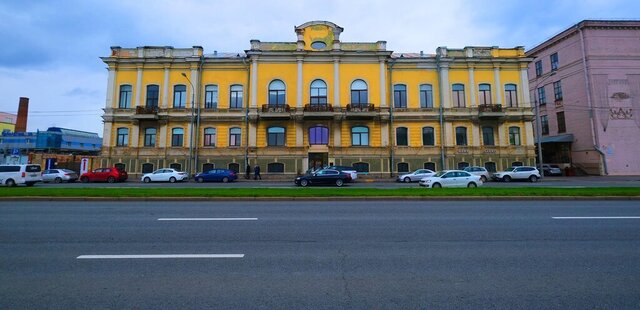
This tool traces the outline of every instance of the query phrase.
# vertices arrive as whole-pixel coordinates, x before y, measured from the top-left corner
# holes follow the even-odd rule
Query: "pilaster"
[[[132,107],[140,106],[144,106],[145,105],[141,103],[142,85],[143,69],[142,65],[138,65],[137,68],[136,92],[136,98],[135,103],[133,103]]]
[[[494,68],[495,92],[496,104],[502,105],[503,103],[503,96],[500,75],[500,67],[497,65],[495,65]]]

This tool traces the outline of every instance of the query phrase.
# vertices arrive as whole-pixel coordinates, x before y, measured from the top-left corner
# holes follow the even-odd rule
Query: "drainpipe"
[[[601,159],[603,164],[604,174],[608,176],[608,171],[606,161],[606,157],[605,153],[600,150],[599,145],[599,141],[594,121],[594,111],[592,99],[591,94],[591,90],[587,64],[586,59],[586,49],[584,39],[584,35],[580,25],[576,25],[577,28],[580,35],[582,54],[582,60],[584,76],[585,80],[585,84],[587,92],[587,99],[589,107],[589,116],[592,133],[592,141],[594,149],[601,155]]]
[[[249,145],[248,147],[249,139],[249,107],[250,97],[249,99],[251,86],[250,84],[251,80],[251,71],[250,64],[246,63],[246,59],[250,56],[246,55],[245,56],[242,61],[247,71],[247,92],[248,94],[245,106],[245,137],[244,160],[244,165],[239,172],[244,172],[249,164],[248,154],[249,150],[248,151]]]
[[[195,174],[198,170],[198,162],[199,140],[200,126],[202,97],[201,96],[203,90],[202,86],[203,77],[202,79],[203,69],[202,71],[204,60],[204,54],[200,58],[200,63],[198,69],[198,79],[196,82],[199,87],[196,101],[198,104],[197,108],[196,125],[195,140],[196,140],[194,152],[194,162]]]
[[[391,59],[388,66],[389,74],[389,80],[388,84],[389,94],[389,102],[388,100],[389,106],[390,115],[389,124],[389,148],[390,168],[390,177],[394,177],[394,155],[395,135],[394,128],[393,130],[394,118],[393,114],[394,108],[394,96],[392,76],[393,76],[393,66],[395,65],[396,59]]]
[[[443,107],[444,103],[444,93],[441,91],[442,87],[440,86],[439,96],[440,98],[439,116],[440,128],[440,138],[441,144],[440,142],[441,156],[441,170],[446,170],[445,159],[445,138],[444,117],[443,115],[444,111]],[[438,75],[439,83],[441,86],[443,82],[440,70],[438,70]],[[438,57],[438,69],[440,60]]]

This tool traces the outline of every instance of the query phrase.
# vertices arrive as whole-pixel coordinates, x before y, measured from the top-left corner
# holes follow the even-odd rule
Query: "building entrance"
[[[309,162],[309,168],[315,170],[320,169],[325,166],[328,165],[328,153],[310,153],[308,154]]]

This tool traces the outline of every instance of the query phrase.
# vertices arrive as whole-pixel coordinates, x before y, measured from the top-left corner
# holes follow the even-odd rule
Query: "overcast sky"
[[[257,1],[229,0],[213,1],[165,1],[161,0],[103,1],[80,0],[76,1],[59,1],[1,0],[0,8],[0,111],[16,114],[19,97],[30,97],[28,131],[43,130],[55,126],[102,133],[102,109],[105,105],[107,78],[106,66],[98,57],[110,55],[110,46],[133,47],[151,45],[182,47],[203,46],[206,53],[221,52],[240,52],[248,49],[251,38],[266,41],[296,41],[294,27],[313,20],[328,20],[344,28],[341,40],[347,42],[364,42],[387,41],[387,49],[397,52],[417,52],[434,53],[438,46],[457,48],[468,46],[533,47],[583,19],[640,19],[640,0],[530,0],[526,1],[508,0],[450,0],[444,1],[410,0],[390,0]]]

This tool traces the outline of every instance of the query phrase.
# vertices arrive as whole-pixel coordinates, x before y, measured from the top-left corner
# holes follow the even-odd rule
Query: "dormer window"
[[[323,49],[327,46],[325,42],[320,41],[316,41],[310,44],[313,49]]]

